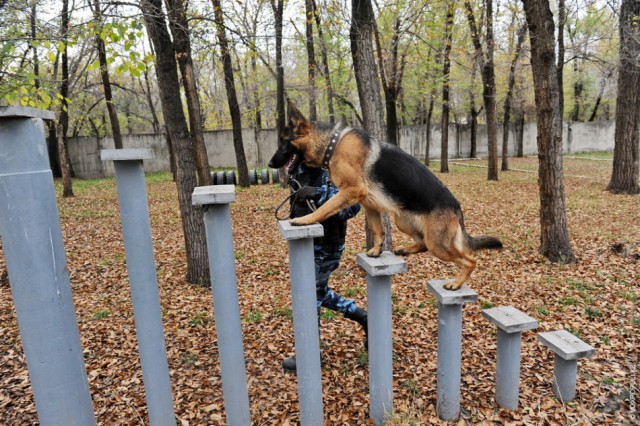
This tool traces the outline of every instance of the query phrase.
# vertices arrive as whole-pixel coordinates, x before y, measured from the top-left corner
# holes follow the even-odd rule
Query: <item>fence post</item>
[[[247,386],[246,371],[240,315],[238,300],[237,281],[230,209],[229,203],[235,201],[235,185],[212,186],[196,187],[192,197],[192,204],[204,207],[204,221],[206,233],[215,319],[225,407],[228,425],[237,426],[250,425],[250,409]]]
[[[391,276],[400,273],[407,271],[407,264],[403,259],[389,252],[382,252],[380,257],[374,258],[361,253],[356,256],[357,263],[367,272],[367,293],[369,352],[370,400],[370,417],[377,426],[383,425],[393,411],[392,318],[391,287]]]
[[[313,238],[323,236],[323,227],[319,223],[305,226],[293,226],[287,220],[279,221],[279,228],[284,238],[288,241],[289,249],[289,257],[296,359],[301,422],[302,426],[319,426],[324,425],[319,338],[317,305],[315,290],[315,268],[313,248]]]
[[[114,149],[101,151],[101,161],[114,161],[115,174],[123,235],[138,344],[150,424],[154,426],[158,425],[175,426],[175,418],[163,328],[151,234],[148,203],[143,166],[143,160],[153,158],[153,152],[149,149]]]
[[[95,420],[71,291],[53,181],[44,134],[43,119],[55,120],[53,112],[21,107],[0,107],[0,231],[18,323],[39,420],[41,425],[95,425]]]
[[[433,280],[428,282],[428,289],[438,300],[438,345],[437,368],[437,402],[436,409],[439,417],[443,420],[451,421],[457,419],[460,413],[461,350],[462,340],[462,304],[477,301],[478,295],[466,285],[454,291],[445,289],[444,286],[449,280]]]

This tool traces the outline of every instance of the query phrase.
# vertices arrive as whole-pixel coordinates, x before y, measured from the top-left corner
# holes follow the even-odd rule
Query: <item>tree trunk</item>
[[[284,78],[284,71],[282,59],[282,41],[284,0],[271,0],[272,9],[274,14],[275,22],[276,54],[276,116],[276,126],[278,135],[281,135],[286,125],[285,116],[285,101]]]
[[[317,121],[317,117],[316,98],[317,94],[316,83],[316,66],[313,31],[314,8],[311,0],[305,0],[306,18],[306,23],[305,27],[306,35],[306,45],[308,61],[309,102],[309,119],[312,121]]]
[[[108,68],[105,43],[100,34],[103,26],[103,20],[100,0],[93,0],[93,16],[98,26],[96,30],[95,41],[100,67],[100,71],[105,99],[112,131],[112,135],[114,142],[115,149],[122,149],[123,145],[120,125],[116,108],[113,99]]]
[[[68,0],[63,0],[61,15],[61,40],[63,47],[61,54],[61,76],[60,93],[61,97],[58,127],[57,129],[58,153],[58,159],[61,171],[63,187],[63,197],[74,197],[72,185],[71,174],[66,145],[66,136],[68,129],[69,118],[68,113],[69,81],[68,46],[68,35],[70,16],[68,5]]]
[[[493,0],[486,0],[486,34],[485,38],[486,48],[486,53],[483,53],[480,38],[471,4],[468,0],[465,0],[465,6],[472,39],[477,58],[481,58],[481,74],[483,85],[483,100],[487,124],[488,152],[488,180],[498,180],[497,159],[497,111],[495,94],[494,40],[493,31]]]
[[[562,128],[564,117],[564,87],[563,70],[565,58],[564,30],[567,18],[565,0],[558,0],[558,25],[557,32],[558,36],[557,45],[558,57],[556,67],[556,73],[558,81],[558,89],[559,109],[560,113],[559,117],[560,123],[560,127]]]
[[[186,249],[187,273],[186,280],[191,283],[210,286],[209,268],[202,210],[193,206],[191,202],[192,193],[197,184],[195,168],[195,154],[183,109],[180,93],[180,86],[174,48],[167,28],[161,0],[142,0],[141,5],[148,34],[154,48],[156,69],[159,91],[166,128],[167,136],[171,141],[176,163],[176,183]]]
[[[527,25],[525,24],[519,29],[516,43],[514,56],[511,63],[508,80],[508,90],[505,99],[503,121],[503,133],[502,156],[502,161],[501,170],[505,171],[509,170],[508,159],[509,122],[510,122],[511,107],[513,96],[513,92],[515,84],[516,71],[517,63],[522,51],[522,47],[526,34]]]
[[[446,17],[444,43],[443,68],[442,104],[441,131],[441,164],[440,171],[443,173],[449,173],[448,162],[449,117],[450,77],[450,54],[452,47],[453,20],[455,12],[455,3],[451,2],[448,7]]]
[[[364,128],[374,136],[382,140],[386,137],[383,105],[380,93],[380,83],[378,69],[375,59],[373,45],[374,15],[370,0],[352,0],[352,19],[350,33],[351,48],[357,87],[361,107]]]
[[[426,124],[426,130],[425,128],[426,133],[425,154],[425,164],[428,168],[430,165],[430,156],[431,134],[431,124],[433,112],[435,102],[436,88],[435,84],[432,88],[430,95],[430,99],[429,104],[426,121],[425,126]]]
[[[320,44],[323,68],[322,72],[324,76],[327,89],[327,100],[329,116],[329,122],[333,124],[336,120],[333,101],[334,99],[333,87],[331,81],[328,62],[328,56],[326,42],[325,40],[320,17],[315,0],[311,0]]]
[[[190,134],[194,144],[195,161],[199,185],[204,186],[212,184],[211,174],[204,137],[202,113],[193,64],[189,31],[189,24],[187,20],[186,11],[184,0],[165,0],[168,12],[170,30],[173,38],[173,42],[184,88],[188,111]]]
[[[375,138],[381,139],[385,138],[384,112],[379,87],[379,76],[374,56],[373,42],[374,20],[374,14],[370,0],[352,0],[352,18],[350,32],[351,49],[357,86],[361,108],[364,128]],[[385,213],[383,217],[384,225],[384,238],[382,250],[392,250],[392,236],[389,215]],[[367,236],[366,240],[367,250],[373,246],[373,237],[367,226],[366,231]]]
[[[640,193],[639,181],[639,156],[640,88],[640,0],[624,0],[621,6],[620,15],[620,59],[618,83],[618,95],[616,105],[616,122],[614,156],[611,180],[607,188],[611,193],[636,194]]]
[[[223,13],[220,4],[220,0],[212,0],[215,16],[217,31],[217,36],[221,51],[227,98],[231,116],[233,129],[233,139],[239,176],[239,185],[245,187],[249,187],[249,179],[247,163],[242,137],[242,128],[240,107],[238,103],[231,58],[224,23]]]
[[[559,90],[555,60],[554,23],[548,0],[523,0],[529,30],[531,49],[531,63],[533,72],[538,134],[537,139],[539,163],[538,181],[540,196],[540,206],[541,238],[540,253],[553,262],[575,262],[575,256],[570,243],[566,210],[562,157],[562,129],[560,117]]]
[[[477,65],[477,61],[473,61],[472,68],[471,84],[471,88],[469,92],[470,112],[470,151],[469,158],[477,158],[477,134],[478,116],[482,108],[479,111],[476,107],[475,100],[475,94],[474,90],[476,75]]]

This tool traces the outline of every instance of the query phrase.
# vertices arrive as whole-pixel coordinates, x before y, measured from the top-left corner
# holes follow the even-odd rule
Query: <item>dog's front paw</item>
[[[381,251],[380,248],[373,248],[367,251],[367,256],[376,258],[380,256]]]
[[[314,222],[307,219],[309,215],[307,215],[297,218],[296,218],[289,220],[289,223],[294,226],[301,226],[308,225],[314,223]]]
[[[444,288],[448,290],[455,291],[459,289],[462,285],[462,283],[457,283],[456,281],[452,281],[444,285]]]

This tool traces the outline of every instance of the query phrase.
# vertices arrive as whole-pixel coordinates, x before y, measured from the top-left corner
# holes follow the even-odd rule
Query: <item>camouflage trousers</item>
[[[346,298],[329,287],[328,283],[331,273],[338,268],[344,249],[344,245],[339,246],[336,250],[332,250],[320,245],[314,245],[315,274],[316,280],[316,291],[318,314],[321,306],[343,314],[354,312],[357,308],[356,302],[352,299]]]

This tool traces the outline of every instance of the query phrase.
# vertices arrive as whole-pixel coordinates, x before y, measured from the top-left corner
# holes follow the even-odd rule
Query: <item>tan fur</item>
[[[348,133],[340,141],[329,163],[329,176],[340,191],[314,212],[305,216],[290,220],[293,225],[305,225],[323,221],[350,206],[359,203],[365,208],[366,219],[373,236],[373,246],[366,254],[375,258],[380,255],[384,236],[382,213],[389,212],[393,215],[395,223],[399,230],[413,238],[414,242],[411,246],[394,250],[396,254],[405,255],[428,251],[441,260],[455,263],[461,270],[456,279],[444,286],[448,289],[456,290],[468,279],[477,264],[472,250],[466,243],[466,236],[460,224],[460,220],[454,210],[442,210],[424,214],[417,214],[404,211],[388,199],[367,180],[366,164],[371,151],[356,134]],[[306,165],[321,167],[324,153],[328,144],[328,135],[314,132],[309,122],[299,124],[297,138],[291,143],[303,152]],[[308,129],[304,132],[299,131],[303,128]]]

